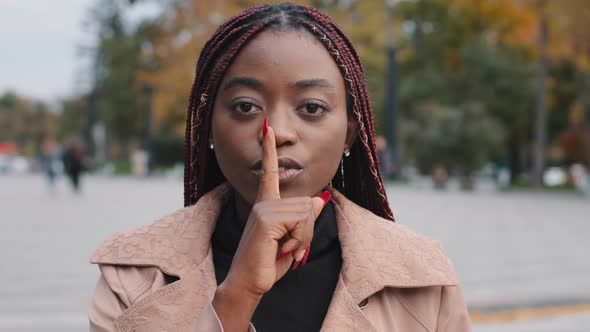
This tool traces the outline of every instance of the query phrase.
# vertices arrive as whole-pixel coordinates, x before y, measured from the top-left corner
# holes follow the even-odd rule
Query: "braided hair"
[[[356,122],[360,141],[350,147],[350,157],[343,159],[344,180],[341,173],[337,171],[332,180],[332,185],[350,200],[384,218],[394,220],[387,198],[378,166],[373,115],[363,68],[359,57],[351,42],[336,23],[324,13],[311,7],[286,3],[252,7],[231,18],[217,29],[213,36],[206,43],[197,62],[195,77],[190,96],[186,121],[184,191],[185,206],[195,204],[199,198],[218,185],[226,181],[217,163],[214,153],[207,148],[214,102],[217,90],[226,71],[244,45],[258,33],[264,30],[287,31],[306,31],[320,40],[337,64],[345,81],[347,93],[347,112]]]

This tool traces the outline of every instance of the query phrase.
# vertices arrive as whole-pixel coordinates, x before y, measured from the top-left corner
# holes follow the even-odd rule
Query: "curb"
[[[570,305],[552,306],[527,309],[520,309],[508,311],[489,313],[490,312],[474,311],[470,312],[471,321],[476,324],[489,323],[504,323],[518,321],[530,320],[555,317],[575,314],[586,313],[590,314],[590,304],[579,304],[577,305]]]

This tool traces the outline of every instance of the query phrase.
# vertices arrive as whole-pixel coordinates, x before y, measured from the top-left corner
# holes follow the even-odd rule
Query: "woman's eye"
[[[254,108],[255,107],[253,103],[247,102],[241,102],[234,105],[234,109],[238,111],[243,113],[247,113],[251,112]]]
[[[309,115],[319,115],[325,112],[327,108],[317,103],[307,103],[301,108],[304,114]]]
[[[309,113],[313,114],[317,113],[319,109],[319,105],[315,104],[307,104],[306,107],[306,111]]]

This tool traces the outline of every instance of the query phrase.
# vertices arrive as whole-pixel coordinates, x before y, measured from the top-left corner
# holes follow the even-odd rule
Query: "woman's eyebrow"
[[[254,89],[255,90],[261,90],[263,86],[262,82],[254,78],[248,77],[233,77],[223,86],[223,90],[226,91],[237,86],[243,86]]]
[[[335,86],[328,80],[324,79],[309,79],[305,80],[301,80],[296,82],[292,84],[289,86],[297,89],[301,89],[317,87],[326,88],[331,90],[335,90]]]

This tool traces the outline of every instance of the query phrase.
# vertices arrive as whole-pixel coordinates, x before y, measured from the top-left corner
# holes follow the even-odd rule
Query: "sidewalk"
[[[388,196],[397,221],[440,241],[454,263],[465,292],[466,301],[473,310],[493,312],[523,308],[585,303],[590,305],[590,264],[587,256],[590,251],[590,201],[580,196],[567,194],[547,193],[446,192],[436,192],[414,188],[393,186],[388,188]]]

